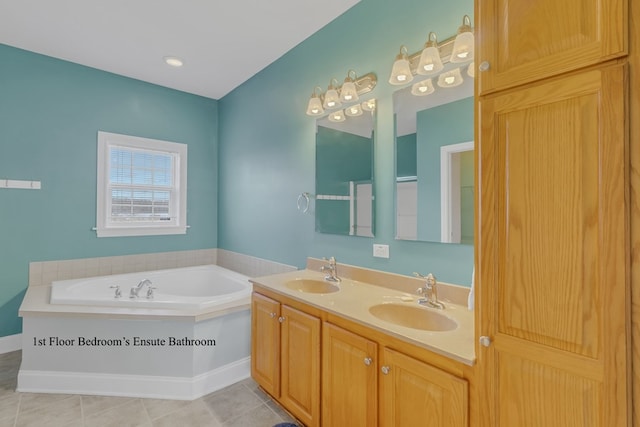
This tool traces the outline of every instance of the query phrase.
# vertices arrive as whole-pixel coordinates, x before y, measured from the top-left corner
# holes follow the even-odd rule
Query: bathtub
[[[171,309],[206,309],[240,300],[251,295],[251,288],[248,277],[216,265],[199,266],[95,277],[57,281],[52,282],[50,304],[61,304],[124,307],[164,308]],[[137,297],[130,297],[131,289],[144,280],[151,280],[152,296],[147,297],[149,286],[141,288]],[[121,291],[117,297],[117,290]]]
[[[23,320],[22,347],[22,361],[18,377],[17,390],[23,392],[78,394],[192,400],[250,377],[250,333],[251,327],[250,296],[251,288],[247,277],[215,265],[200,266],[69,280],[56,281],[50,286],[29,286],[19,312]],[[147,288],[141,289],[138,298],[129,298],[130,288],[148,278],[154,287],[153,298],[146,298]],[[110,286],[120,286],[122,296],[115,299],[115,289]]]

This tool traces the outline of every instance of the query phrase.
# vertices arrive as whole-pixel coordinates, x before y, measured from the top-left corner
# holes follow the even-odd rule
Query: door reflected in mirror
[[[316,231],[322,233],[374,237],[374,206],[373,159],[375,112],[375,100],[369,100],[366,107],[372,111],[361,109],[357,115],[342,114],[338,121],[330,120],[333,113],[316,121],[316,200],[315,207]]]
[[[474,193],[474,163],[473,158],[474,116],[473,79],[467,77],[460,86],[453,88],[442,88],[427,96],[417,96],[411,93],[411,86],[400,90],[393,95],[396,126],[395,144],[396,154],[396,239],[412,240],[473,245],[474,240],[473,219]]]

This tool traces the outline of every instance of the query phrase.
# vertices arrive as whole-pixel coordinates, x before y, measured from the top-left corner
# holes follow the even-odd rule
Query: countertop
[[[304,279],[323,280],[325,274],[309,269],[253,278],[251,282],[298,301],[340,316],[439,354],[470,366],[475,363],[474,342],[474,314],[464,306],[445,301],[445,310],[423,308],[427,310],[433,310],[454,320],[459,325],[456,329],[449,331],[427,331],[397,325],[377,318],[369,312],[369,307],[383,303],[392,303],[418,306],[419,296],[381,286],[345,278],[338,285],[340,290],[332,293],[320,294],[299,291],[287,287],[285,283],[292,280]]]

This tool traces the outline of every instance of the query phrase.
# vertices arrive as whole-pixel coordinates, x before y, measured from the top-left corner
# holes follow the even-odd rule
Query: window
[[[186,187],[187,145],[177,143],[110,133],[98,131],[97,196],[97,224],[96,229],[98,237],[179,234],[186,234]]]

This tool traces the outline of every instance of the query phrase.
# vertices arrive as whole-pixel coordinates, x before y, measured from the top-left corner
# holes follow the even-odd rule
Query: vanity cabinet
[[[252,299],[252,376],[263,389],[306,426],[342,427],[402,427],[413,426],[470,427],[470,384],[474,368],[442,355],[434,353],[376,329],[291,298],[255,284]]]
[[[323,426],[399,427],[410,426],[468,427],[468,385],[467,381],[400,352],[338,326],[323,322],[323,363],[322,414]]]
[[[627,0],[484,0],[476,2],[477,19],[476,36],[477,49],[475,63],[483,69],[483,63],[489,68],[477,74],[479,95],[582,68],[626,54],[628,25],[626,16]]]
[[[320,319],[297,309],[260,294],[252,293],[252,347],[251,370],[252,376],[263,389],[277,400],[293,415],[309,427],[320,426]]]
[[[377,427],[377,395],[377,343],[340,327],[324,322],[323,326],[322,373],[322,414],[323,426],[352,426]]]
[[[476,254],[476,272],[479,300],[477,315],[479,392],[484,404],[478,404],[480,427],[588,426],[599,427],[628,427],[629,397],[628,217],[626,108],[627,70],[623,60],[603,62],[625,53],[627,24],[625,1],[492,0],[478,2],[480,59],[492,61],[490,69],[480,74],[480,96],[477,101],[478,203]]]
[[[394,350],[389,348],[383,348],[380,366],[381,376],[379,396],[381,426],[420,426],[464,427],[468,426],[468,404],[469,394],[467,381]]]

